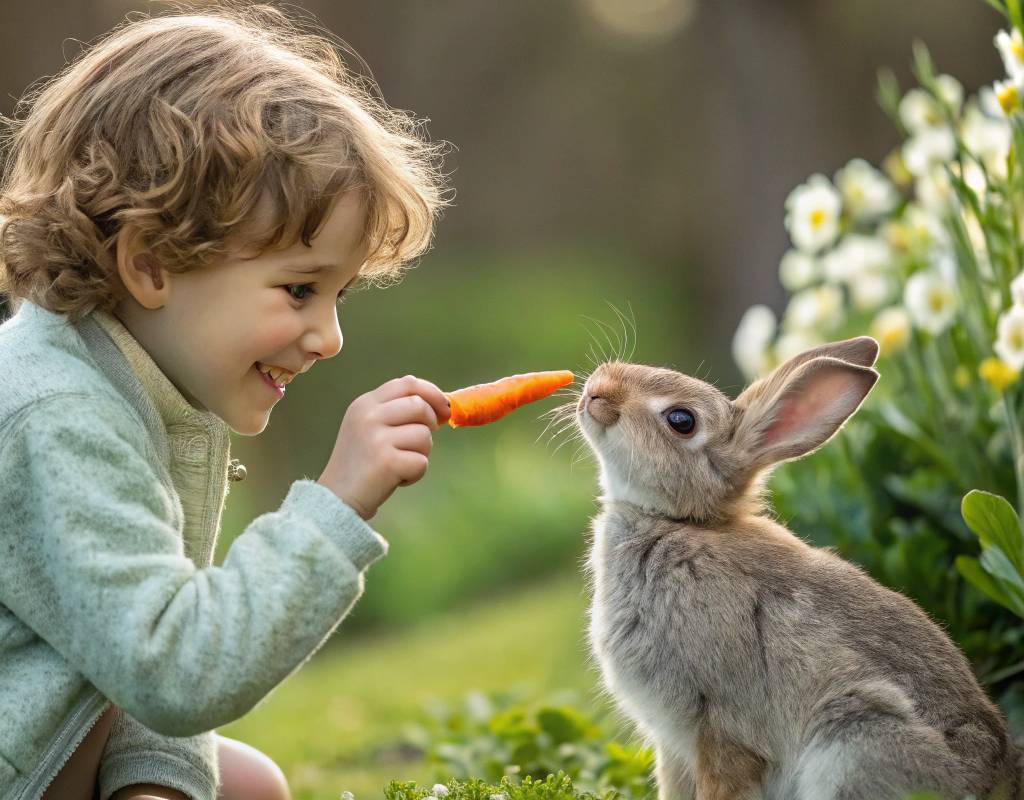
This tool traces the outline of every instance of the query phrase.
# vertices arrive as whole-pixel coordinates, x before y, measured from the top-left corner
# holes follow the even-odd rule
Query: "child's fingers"
[[[429,455],[432,447],[432,436],[429,428],[421,424],[407,424],[392,429],[390,441],[397,450],[419,453],[425,456]]]
[[[431,430],[436,430],[439,426],[437,416],[433,408],[420,395],[407,395],[385,402],[380,406],[375,415],[376,421],[389,426],[401,426],[414,423],[420,423],[426,426]]]
[[[386,402],[403,396],[416,395],[422,397],[433,409],[440,423],[446,422],[450,416],[450,409],[447,398],[443,391],[433,383],[410,375],[394,379],[382,385],[375,393],[379,401]]]

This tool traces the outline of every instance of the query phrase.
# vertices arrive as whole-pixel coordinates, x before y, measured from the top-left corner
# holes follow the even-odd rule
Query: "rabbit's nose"
[[[586,400],[585,410],[594,420],[603,425],[608,426],[613,424],[619,419],[619,413],[611,402],[605,397],[598,395],[589,395]]]

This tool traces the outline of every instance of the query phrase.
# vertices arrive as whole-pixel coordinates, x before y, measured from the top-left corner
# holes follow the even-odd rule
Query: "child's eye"
[[[316,293],[311,284],[295,284],[283,287],[289,292],[293,299],[301,301],[306,299],[305,292],[312,294]],[[293,292],[294,289],[305,290],[301,296],[296,296]]]

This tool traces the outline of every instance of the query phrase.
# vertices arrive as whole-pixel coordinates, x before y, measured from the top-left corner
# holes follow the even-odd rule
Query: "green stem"
[[[1009,387],[1003,394],[1004,407],[1008,426],[1011,436],[1017,493],[1016,504],[1018,511],[1019,518],[1024,519],[1024,440],[1015,406],[1014,397],[1016,393],[1013,387]]]
[[[1024,31],[1024,19],[1022,19],[1022,13],[1020,0],[1006,0],[1008,16],[1012,25],[1020,30]]]

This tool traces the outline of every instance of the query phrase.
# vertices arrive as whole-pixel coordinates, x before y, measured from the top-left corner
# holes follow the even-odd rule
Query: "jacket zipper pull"
[[[228,479],[231,481],[241,481],[245,479],[247,472],[245,465],[241,463],[238,459],[232,459],[228,467]]]

